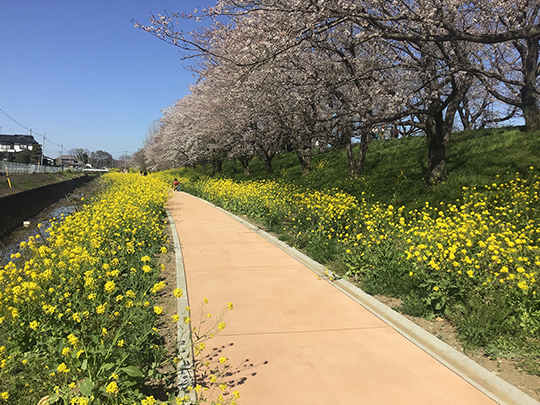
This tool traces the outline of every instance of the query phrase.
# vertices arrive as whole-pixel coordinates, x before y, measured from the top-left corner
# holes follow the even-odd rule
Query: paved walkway
[[[174,220],[181,244],[193,317],[197,317],[199,303],[205,298],[209,299],[208,311],[217,316],[230,300],[235,308],[225,316],[226,328],[208,343],[209,352],[229,357],[235,369],[232,379],[241,395],[241,405],[355,404],[474,405],[491,404],[495,402],[407,339],[355,301],[285,252],[229,216],[206,203],[184,193],[174,193],[169,203],[169,209]]]

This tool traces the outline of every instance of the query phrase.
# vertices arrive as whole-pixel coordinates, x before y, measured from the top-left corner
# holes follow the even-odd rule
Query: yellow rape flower
[[[116,286],[114,281],[109,281],[105,283],[104,290],[109,293],[113,293],[116,287]]]
[[[69,373],[70,371],[70,370],[65,363],[61,363],[57,368],[58,372],[65,373]]]
[[[115,381],[111,381],[106,387],[106,392],[109,394],[116,394],[119,390],[117,383]]]

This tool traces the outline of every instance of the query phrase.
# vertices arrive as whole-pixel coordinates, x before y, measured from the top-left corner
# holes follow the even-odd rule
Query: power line
[[[29,132],[32,132],[32,130],[28,128],[19,122],[14,118],[12,117],[8,114],[2,109],[0,107],[0,112],[8,118],[20,126],[25,129]]]
[[[62,144],[59,144],[51,140],[44,134],[43,134],[36,132],[22,124],[3,110],[3,109],[0,108],[0,113],[1,113],[21,127],[25,129],[33,135],[38,136],[44,137],[46,142],[52,144],[57,147],[62,147]],[[42,146],[45,147],[45,145]]]
[[[63,148],[64,149],[70,150],[70,148],[64,147],[63,144],[60,144],[53,141],[48,137],[44,134],[43,134],[36,132],[22,124],[3,110],[3,109],[0,108],[0,113],[1,113],[21,127],[25,129],[33,135],[38,136],[44,137],[44,143],[47,142],[54,145],[54,146]],[[125,150],[123,151],[111,152],[111,154],[115,154],[122,153],[126,154],[129,153],[135,153],[135,151],[129,151]],[[45,145],[42,146],[45,147]]]

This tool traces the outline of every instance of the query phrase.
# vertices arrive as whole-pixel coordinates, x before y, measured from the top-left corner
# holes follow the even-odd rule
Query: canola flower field
[[[159,370],[164,354],[156,326],[164,308],[156,304],[157,295],[166,285],[159,279],[160,269],[156,259],[165,252],[164,214],[170,188],[157,177],[112,173],[102,176],[108,187],[83,209],[62,220],[53,221],[53,225],[20,245],[20,251],[12,256],[12,260],[0,270],[0,403],[19,404],[55,403],[72,404],[135,404],[150,405],[157,403],[153,396],[142,393],[146,382],[160,378]],[[179,298],[183,292],[176,289],[173,294]],[[173,403],[184,403],[181,398]]]
[[[517,336],[538,341],[540,334],[540,306],[538,281],[540,269],[540,178],[534,174],[524,178],[516,174],[513,180],[474,188],[464,187],[462,197],[457,201],[413,210],[360,200],[337,189],[321,191],[306,189],[281,181],[269,180],[236,182],[232,180],[203,177],[194,182],[186,172],[182,181],[184,190],[233,212],[260,219],[295,247],[302,248],[316,260],[337,263],[342,275],[359,281],[367,292],[402,298],[404,312],[424,316],[445,316],[455,323],[462,337],[471,344],[484,346],[493,341],[493,336]],[[183,174],[174,172],[175,177]]]

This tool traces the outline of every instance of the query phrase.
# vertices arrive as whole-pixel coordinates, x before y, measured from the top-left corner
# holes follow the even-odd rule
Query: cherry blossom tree
[[[522,110],[528,127],[533,128],[540,126],[538,106],[538,40],[540,36],[537,1],[475,0],[468,2],[453,0],[364,0],[349,1],[343,0],[219,0],[216,5],[190,14],[159,14],[151,16],[150,25],[136,25],[162,40],[182,49],[184,58],[198,58],[201,79],[215,78],[226,73],[242,91],[235,91],[235,125],[223,125],[233,113],[227,106],[226,95],[215,97],[212,109],[219,121],[206,116],[198,139],[205,139],[206,155],[217,162],[224,154],[235,156],[248,144],[246,155],[259,149],[263,139],[270,138],[272,145],[290,146],[297,153],[304,171],[308,171],[314,144],[346,144],[351,172],[359,173],[369,144],[369,127],[378,123],[400,121],[402,125],[421,129],[425,132],[428,148],[428,185],[446,179],[446,149],[457,111],[462,111],[462,120],[471,118],[469,91],[477,79],[491,95]],[[182,19],[209,18],[212,24],[208,27],[187,33],[177,28]],[[360,137],[361,145],[358,160],[353,157],[351,142],[352,137]],[[264,153],[268,171],[275,148],[270,148]],[[219,139],[219,147],[211,147],[210,139]],[[214,95],[219,87],[213,86]]]

